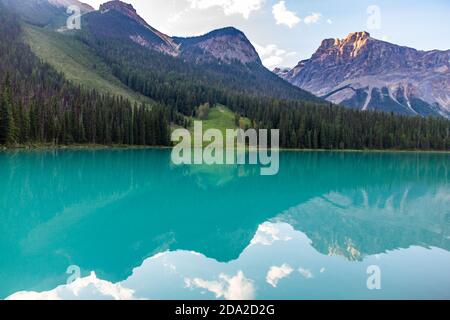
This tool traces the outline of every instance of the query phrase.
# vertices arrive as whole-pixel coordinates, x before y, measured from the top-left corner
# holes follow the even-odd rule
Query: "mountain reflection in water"
[[[261,177],[256,166],[172,166],[168,150],[101,150],[95,151],[19,152],[0,153],[0,251],[0,298],[20,291],[46,292],[65,298],[89,298],[80,293],[73,297],[73,288],[61,287],[57,293],[54,288],[65,283],[68,276],[65,272],[69,265],[80,265],[84,278],[94,271],[95,275],[79,280],[92,289],[106,284],[110,291],[89,290],[90,294],[119,298],[222,298],[226,299],[331,298],[448,298],[450,291],[450,231],[450,195],[449,176],[450,160],[447,154],[382,153],[281,152],[280,173],[275,177]],[[383,276],[383,290],[371,291],[366,288],[367,266],[380,265]]]

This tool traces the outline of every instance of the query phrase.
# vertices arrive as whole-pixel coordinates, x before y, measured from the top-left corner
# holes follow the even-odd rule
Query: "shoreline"
[[[60,150],[115,150],[120,150],[149,149],[170,149],[173,147],[165,146],[150,146],[128,145],[112,145],[90,144],[85,144],[63,145],[55,145],[47,144],[49,145],[42,144],[44,145],[19,145],[11,147],[6,147],[4,146],[0,147],[0,152],[5,151],[36,151],[43,150],[41,151],[49,150],[47,151]]]
[[[11,151],[50,151],[77,150],[81,151],[112,150],[140,150],[153,149],[157,150],[172,149],[174,148],[170,146],[150,146],[128,145],[106,145],[94,144],[60,145],[20,145],[9,147],[4,146],[0,147],[0,152]],[[327,152],[350,153],[428,153],[449,154],[450,150],[431,150],[409,149],[310,149],[288,148],[280,148],[279,152]]]

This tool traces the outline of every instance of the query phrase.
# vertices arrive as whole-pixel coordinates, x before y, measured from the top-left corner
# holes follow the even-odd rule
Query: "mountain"
[[[57,7],[61,7],[66,9],[70,7],[71,6],[75,6],[79,7],[82,13],[86,13],[92,11],[94,11],[94,8],[87,4],[77,0],[48,0],[49,3]]]
[[[67,73],[56,69],[35,54],[26,42],[23,28],[24,23],[0,4],[0,146],[35,145],[62,145],[78,143],[86,144],[168,145],[169,136],[168,110],[155,104],[149,109],[145,105],[137,110],[130,101],[119,95],[119,91],[113,92],[100,92],[85,83],[81,85],[68,80]],[[71,55],[80,55],[69,42],[62,42],[62,46],[69,44],[66,60],[69,60]],[[99,71],[104,68],[98,64],[91,69]],[[81,76],[84,71],[80,68],[75,71]],[[47,42],[41,42],[40,46],[46,46]]]
[[[83,17],[89,28],[90,32],[100,37],[107,38],[119,38],[123,40],[130,40],[144,47],[173,56],[182,58],[190,62],[199,63],[209,63],[219,61],[225,63],[232,63],[236,61],[243,64],[252,63],[262,63],[254,47],[242,32],[236,29],[231,27],[215,30],[202,36],[185,38],[179,37],[170,37],[159,31],[148,24],[136,11],[132,5],[116,0],[101,5],[99,11],[91,12]]]
[[[6,8],[10,9],[20,16],[22,19],[31,24],[43,27],[50,26],[54,27],[63,25],[69,15],[66,11],[67,8],[74,5],[80,8],[81,13],[86,13],[94,10],[91,6],[77,0],[19,0],[21,1],[13,0],[0,0],[0,2],[4,4]]]
[[[180,37],[169,37],[151,26],[141,17],[138,14],[131,4],[116,0],[101,5],[99,11],[92,12],[84,16],[84,21],[91,27],[90,31],[100,37],[109,37],[120,38],[124,40],[130,40],[142,46],[167,54],[180,57],[187,61],[200,64],[203,63],[221,62],[230,64],[237,61],[243,64],[254,63],[261,64],[261,61],[254,47],[242,32],[232,27],[229,27],[213,31],[201,36],[184,38]]]
[[[113,38],[132,41],[142,46],[164,53],[175,56],[178,55],[178,45],[168,36],[150,26],[144,19],[139,16],[133,6],[120,1],[111,1],[101,5],[99,10],[91,12],[83,16],[83,23],[86,23],[90,32],[101,38]]]
[[[282,67],[278,67],[274,69],[273,72],[274,73],[280,77],[282,77],[282,78],[286,76],[292,69],[293,68],[286,67],[280,68]]]
[[[221,91],[228,90],[244,94],[277,98],[301,100],[322,103],[323,100],[282,80],[264,67],[254,47],[244,33],[232,27],[222,28],[197,37],[171,37],[154,28],[139,15],[132,5],[118,0],[103,3],[97,11],[76,0],[26,0],[20,1],[0,0],[13,10],[29,24],[47,29],[45,31],[25,26],[28,42],[37,55],[72,79],[80,79],[78,72],[68,74],[65,61],[69,60],[74,65],[88,65],[85,56],[93,56],[88,52],[79,57],[77,52],[86,52],[86,45],[98,58],[91,61],[101,59],[110,70],[114,66],[115,76],[138,94],[143,94],[146,88],[138,88],[117,69],[130,69],[129,62],[121,58],[126,55],[131,59],[140,56],[133,67],[138,73],[134,76],[141,78],[145,71],[158,74],[159,81],[167,86],[166,78],[168,74],[176,78],[179,83],[184,81]],[[81,22],[82,29],[78,31],[64,29],[68,15],[65,8],[70,5],[77,5],[83,8]],[[54,62],[55,54],[62,51],[68,42],[77,47],[74,53],[65,57],[61,55]],[[94,89],[101,89],[109,86],[96,80]],[[48,39],[45,49],[40,42],[43,38]],[[89,68],[90,78],[97,69]],[[117,89],[117,84],[113,83],[109,87]],[[113,53],[104,50],[107,46]],[[82,81],[86,82],[86,77],[82,75]],[[121,50],[126,51],[116,55]],[[115,94],[115,89],[109,93]],[[190,99],[191,103],[196,99]]]
[[[450,51],[419,51],[412,48],[400,46],[372,38],[368,32],[357,32],[349,34],[345,39],[326,39],[310,59],[300,61],[296,67],[285,73],[275,70],[280,76],[296,86],[309,91],[334,103],[341,104],[353,108],[365,110],[379,110],[412,115],[439,115],[450,118]]]
[[[189,85],[194,92],[216,91],[225,92],[222,96],[226,96],[232,93],[324,103],[321,99],[282,80],[264,67],[254,47],[241,31],[230,27],[216,30],[199,37],[181,38],[168,36],[150,25],[137,13],[133,6],[121,1],[110,1],[102,4],[98,10],[87,7],[81,18],[81,30],[68,30],[65,26],[68,15],[64,7],[70,4],[83,4],[75,0],[26,0],[20,1],[0,0],[4,4],[26,22],[23,26],[24,38],[35,54],[61,72],[77,85],[84,85],[104,93],[119,94],[133,101],[142,102],[148,100],[161,101],[161,94],[150,90],[158,85],[163,86],[165,91],[174,91],[176,86],[168,80],[176,81],[183,90]],[[177,92],[176,106],[186,103],[190,109],[198,100],[200,104],[205,102],[205,95],[192,97],[185,102]],[[148,82],[154,79],[152,84],[141,85],[141,81]],[[173,99],[162,103],[174,105]],[[193,94],[186,92],[186,97]],[[133,76],[128,74],[133,70]]]
[[[295,99],[323,103],[321,99],[282,80],[264,67],[255,49],[243,32],[231,27],[215,30],[198,37],[170,37],[150,26],[136,11],[131,4],[116,0],[100,5],[100,10],[90,12],[82,16],[83,31],[77,35],[86,43],[111,64],[116,64],[127,70],[136,69],[135,78],[142,78],[145,73],[149,78],[159,73],[159,77],[165,86],[168,82],[163,79],[169,75],[176,78],[178,82],[185,82],[220,91],[228,90],[253,95],[287,99]],[[136,90],[145,92],[145,88],[137,88],[134,83],[129,83]],[[124,81],[129,82],[128,76],[121,75]],[[104,50],[107,46],[111,51]],[[117,51],[123,51],[117,56]],[[125,56],[130,57],[126,61]]]
[[[262,65],[261,59],[260,58],[254,47],[247,38],[244,33],[232,27],[228,27],[221,29],[215,30],[204,35],[196,37],[184,38],[174,38],[175,41],[180,44],[180,50],[182,58],[198,63],[212,62],[218,60],[225,63],[230,63],[237,61],[243,64],[254,63]]]
[[[80,31],[63,29],[67,16],[64,6],[51,0],[26,0],[14,3],[9,0],[0,0],[0,110],[0,145],[13,146],[17,144],[71,144],[75,143],[161,145],[169,145],[169,128],[180,127],[190,128],[201,105],[224,106],[234,115],[234,125],[245,117],[252,128],[280,129],[280,147],[287,148],[329,149],[408,149],[450,150],[450,121],[440,118],[400,117],[386,113],[364,112],[331,104],[285,81],[264,67],[250,42],[241,31],[231,28],[218,29],[200,37],[187,38],[169,37],[151,26],[139,16],[132,6],[119,1],[111,1],[101,6],[100,10],[84,12]],[[35,11],[29,20],[34,4],[42,5],[47,11]]]

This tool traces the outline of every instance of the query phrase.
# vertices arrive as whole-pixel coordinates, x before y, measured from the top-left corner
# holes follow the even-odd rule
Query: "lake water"
[[[277,176],[261,176],[258,166],[175,166],[170,162],[170,150],[140,150],[38,151],[0,152],[0,298],[53,298],[76,299],[102,298],[141,299],[369,299],[450,298],[450,154],[403,153],[281,152],[280,171]],[[76,276],[79,267],[82,278],[65,285]]]

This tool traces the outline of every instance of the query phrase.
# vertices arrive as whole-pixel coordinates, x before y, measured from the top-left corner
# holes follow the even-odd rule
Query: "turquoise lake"
[[[444,299],[450,299],[450,154],[424,153],[280,152],[280,174],[261,177],[259,167],[250,165],[220,166],[176,166],[171,163],[169,150],[147,149],[16,151],[0,152],[0,298],[123,299]],[[367,282],[374,267],[378,270],[380,288],[370,289]],[[71,275],[66,269],[80,268],[80,279],[66,285]]]

